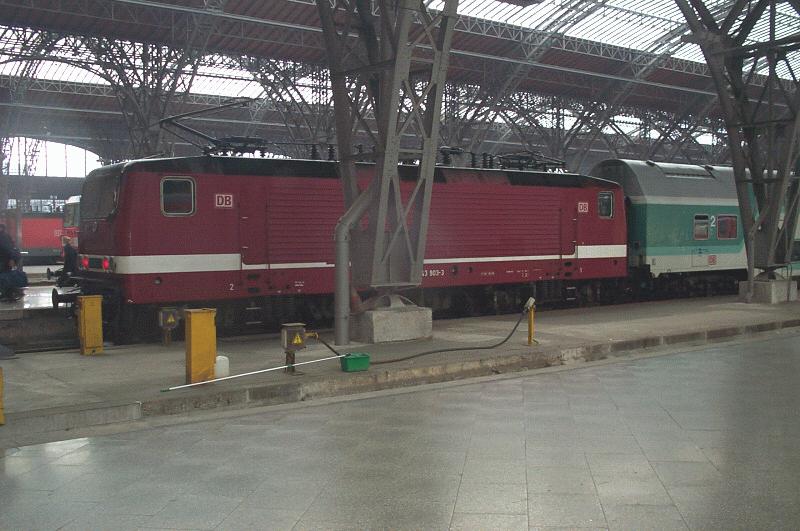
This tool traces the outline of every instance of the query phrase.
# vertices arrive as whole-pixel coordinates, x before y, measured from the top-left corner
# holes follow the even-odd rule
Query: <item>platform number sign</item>
[[[230,209],[234,207],[233,198],[233,194],[215,194],[215,208],[219,208]]]
[[[589,206],[588,202],[578,202],[578,213],[584,213],[584,214],[589,212]]]

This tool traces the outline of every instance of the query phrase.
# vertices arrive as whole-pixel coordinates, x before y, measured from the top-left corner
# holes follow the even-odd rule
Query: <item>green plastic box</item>
[[[340,358],[341,369],[345,372],[356,372],[365,371],[369,368],[370,358],[368,354],[364,353],[352,352]]]

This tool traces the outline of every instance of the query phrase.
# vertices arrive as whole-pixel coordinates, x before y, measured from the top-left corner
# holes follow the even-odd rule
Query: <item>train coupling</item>
[[[77,302],[77,298],[81,292],[77,291],[66,293],[59,293],[58,289],[53,288],[51,295],[51,299],[53,308],[56,309],[62,304],[69,305],[73,305]]]

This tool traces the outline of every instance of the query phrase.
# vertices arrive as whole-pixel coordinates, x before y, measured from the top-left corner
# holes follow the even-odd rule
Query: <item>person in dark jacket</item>
[[[0,224],[0,272],[2,272],[10,270],[9,262],[13,260],[18,262],[18,251],[16,251],[14,241],[8,233],[4,224]]]
[[[57,285],[61,286],[69,284],[73,275],[77,272],[78,266],[78,254],[70,238],[66,236],[62,238],[63,245],[64,261],[63,268],[57,272]]]
[[[13,258],[7,261],[8,270],[0,272],[0,300],[15,301],[21,298],[25,293],[20,289],[28,285],[28,280],[27,276],[18,264],[19,263]]]

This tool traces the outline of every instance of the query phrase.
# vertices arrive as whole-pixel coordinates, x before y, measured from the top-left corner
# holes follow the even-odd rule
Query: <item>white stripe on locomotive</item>
[[[332,268],[336,264],[325,262],[281,263],[267,264],[245,264],[241,262],[241,254],[225,254],[150,255],[126,256],[113,256],[114,273],[127,275],[136,274],[153,274],[195,272],[211,272],[245,270],[276,270]],[[541,255],[449,258],[435,259],[426,259],[424,263],[428,265],[470,263],[480,263],[534,261],[572,259],[626,258],[626,245],[595,245],[593,246],[576,246],[576,252],[570,255]]]

